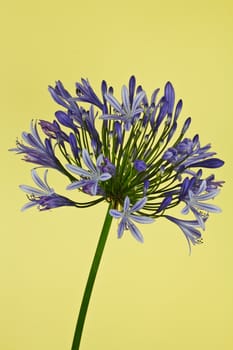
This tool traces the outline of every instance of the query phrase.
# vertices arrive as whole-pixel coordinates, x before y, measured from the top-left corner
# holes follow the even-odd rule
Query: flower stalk
[[[84,325],[91,295],[98,270],[104,249],[106,242],[110,229],[112,220],[112,216],[108,215],[112,204],[110,203],[108,209],[100,236],[94,257],[89,274],[84,293],[80,309],[76,326],[74,334],[72,346],[71,350],[77,350],[80,348],[80,344]]]

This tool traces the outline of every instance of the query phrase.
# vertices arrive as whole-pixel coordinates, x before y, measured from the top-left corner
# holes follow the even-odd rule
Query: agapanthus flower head
[[[115,90],[104,79],[101,83],[100,97],[86,78],[76,83],[76,94],[69,93],[60,81],[56,82],[55,87],[49,87],[50,94],[59,107],[55,114],[55,120],[32,122],[31,132],[22,134],[23,141],[17,141],[17,147],[12,150],[24,155],[24,160],[45,168],[52,168],[68,178],[67,190],[76,190],[77,200],[81,191],[90,199],[85,202],[75,202],[54,192],[47,182],[47,170],[43,181],[33,169],[32,177],[39,189],[24,185],[20,187],[29,195],[30,202],[23,209],[36,205],[42,210],[63,206],[87,207],[105,200],[111,204],[110,215],[119,220],[118,237],[121,237],[125,230],[129,230],[138,241],[143,241],[143,236],[135,224],[156,222],[162,217],[179,226],[191,245],[201,242],[201,233],[210,214],[220,212],[219,208],[211,202],[219,193],[224,181],[215,180],[215,174],[205,173],[206,169],[220,168],[224,163],[211,148],[211,144],[201,145],[199,135],[186,136],[191,124],[191,117],[187,118],[179,125],[183,103],[180,98],[176,104],[175,90],[170,81],[165,84],[164,93],[158,98],[160,89],[155,89],[149,97],[142,86],[137,84],[135,76],[131,76],[128,83],[121,87],[121,99],[115,94]],[[181,214],[186,215],[186,219],[179,219],[167,214],[172,208],[181,205]],[[36,125],[40,124],[40,131]]]

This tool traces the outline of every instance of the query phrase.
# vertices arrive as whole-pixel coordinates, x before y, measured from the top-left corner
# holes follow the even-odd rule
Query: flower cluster
[[[49,86],[49,92],[56,103],[60,106],[53,121],[40,120],[31,123],[31,132],[22,134],[23,141],[17,141],[17,147],[11,150],[24,155],[24,160],[35,164],[39,167],[52,168],[66,176],[69,182],[67,189],[81,191],[92,198],[84,203],[76,202],[56,193],[47,183],[47,169],[43,181],[34,169],[32,173],[32,178],[39,189],[24,185],[20,188],[27,193],[30,201],[22,209],[37,205],[41,211],[63,206],[87,207],[105,200],[111,204],[110,215],[119,220],[118,237],[122,236],[124,230],[129,230],[137,240],[143,241],[142,235],[135,223],[144,224],[150,223],[162,217],[176,224],[183,232],[190,246],[201,242],[201,234],[210,213],[221,211],[218,207],[208,202],[218,194],[223,181],[216,181],[213,174],[205,176],[202,170],[221,167],[225,162],[215,157],[210,144],[201,146],[198,134],[191,138],[185,137],[191,122],[191,117],[186,119],[178,132],[178,120],[182,107],[182,99],[175,104],[175,91],[170,81],[165,85],[163,97],[158,98],[159,89],[155,90],[149,99],[141,85],[137,86],[135,77],[131,76],[128,85],[121,88],[121,100],[116,99],[113,87],[102,81],[100,98],[87,80],[83,79],[76,86],[76,95],[71,95],[59,80],[54,87]],[[183,202],[183,208],[180,213],[186,215],[190,213],[194,217],[186,220],[168,215],[167,211]]]

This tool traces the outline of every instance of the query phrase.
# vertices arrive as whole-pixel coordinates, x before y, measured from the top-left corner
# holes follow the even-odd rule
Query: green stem
[[[77,322],[75,331],[71,350],[78,350],[80,345],[82,334],[83,329],[85,320],[90,299],[93,287],[103,252],[108,235],[110,228],[112,220],[112,216],[110,216],[109,211],[111,207],[111,203],[110,203],[105,219],[102,230],[96,250],[95,254],[89,274],[87,282],[82,301]]]

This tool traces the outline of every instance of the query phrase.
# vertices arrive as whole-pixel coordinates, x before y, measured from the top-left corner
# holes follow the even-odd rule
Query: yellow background
[[[83,336],[81,350],[142,350],[179,350],[231,350],[233,346],[232,211],[232,63],[233,6],[231,1],[149,1],[53,1],[2,1],[0,27],[1,42],[0,70],[1,108],[1,223],[0,268],[0,350],[69,350],[80,301],[106,209],[106,204],[82,211],[72,208],[62,208],[48,212],[28,211],[21,214],[20,209],[27,199],[18,188],[18,184],[33,184],[30,175],[31,165],[21,161],[19,157],[6,151],[13,145],[23,129],[28,131],[31,118],[43,118],[51,120],[57,107],[47,93],[47,86],[59,79],[74,92],[74,83],[82,77],[89,79],[95,88],[99,90],[100,80],[105,79],[120,91],[120,86],[128,81],[129,75],[134,74],[149,94],[156,87],[163,87],[167,80],[173,81],[177,98],[182,98],[184,102],[181,123],[187,116],[192,115],[191,137],[198,132],[203,145],[210,142],[220,157],[226,161],[225,167],[217,171],[217,178],[227,180],[221,195],[214,201],[222,207],[224,213],[210,216],[204,236],[205,244],[193,248],[192,256],[188,257],[188,249],[183,235],[175,225],[161,220],[152,225],[142,227],[145,243],[141,246],[127,232],[121,240],[116,240],[116,223],[112,228],[94,290]],[[56,178],[57,189],[63,188],[65,183]]]

